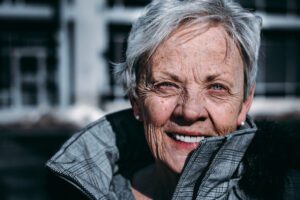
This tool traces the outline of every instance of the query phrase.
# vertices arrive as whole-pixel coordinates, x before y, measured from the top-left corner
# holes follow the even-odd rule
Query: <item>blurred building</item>
[[[115,81],[112,75],[112,63],[123,61],[126,44],[126,40],[132,24],[143,10],[143,7],[151,0],[109,0],[105,1],[93,0],[0,0],[0,7],[0,123],[4,123],[27,119],[35,120],[46,113],[55,113],[62,118],[74,117],[74,113],[78,114],[80,119],[92,120],[103,113],[129,106],[128,102],[121,87]],[[276,1],[262,0],[240,0],[241,4],[254,11],[263,18],[263,26],[261,55],[255,103],[252,113],[277,114],[300,111],[300,36],[300,3],[295,0],[280,0]]]
[[[18,0],[0,0],[0,179],[0,199],[20,200],[31,199],[45,200],[50,198],[48,189],[53,187],[47,178],[44,163],[70,135],[80,127],[93,120],[108,112],[129,106],[128,100],[125,95],[121,86],[117,84],[112,75],[112,63],[123,61],[126,47],[126,40],[132,24],[143,11],[143,7],[152,0]],[[257,84],[256,98],[251,112],[257,116],[277,116],[282,117],[299,116],[300,110],[300,2],[296,0],[240,0],[241,4],[260,15],[263,19],[262,45]],[[291,122],[289,117],[287,126],[294,128],[299,126],[299,120]],[[75,122],[79,127],[74,127]]]

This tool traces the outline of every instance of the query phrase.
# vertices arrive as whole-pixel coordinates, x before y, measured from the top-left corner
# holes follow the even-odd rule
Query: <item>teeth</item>
[[[204,139],[203,135],[202,137],[198,136],[186,136],[175,134],[174,135],[176,140],[188,143],[195,143],[199,142]]]

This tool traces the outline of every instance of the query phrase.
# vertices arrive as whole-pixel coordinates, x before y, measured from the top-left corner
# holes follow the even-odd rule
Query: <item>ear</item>
[[[240,112],[237,123],[238,127],[239,126],[243,123],[241,122],[245,122],[247,114],[249,111],[251,107],[253,100],[256,86],[255,83],[251,90],[250,94],[247,98],[246,101],[243,102],[241,111]]]
[[[131,94],[129,97],[130,101],[133,111],[134,116],[137,120],[142,121],[141,118],[142,120],[142,118],[140,110],[140,105],[136,98],[134,98]]]

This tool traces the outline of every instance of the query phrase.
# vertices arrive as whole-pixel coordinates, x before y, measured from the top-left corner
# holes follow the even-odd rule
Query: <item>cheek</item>
[[[237,124],[238,118],[240,111],[240,102],[228,103],[227,101],[226,103],[216,104],[212,103],[208,104],[207,108],[216,130],[219,134],[223,135],[233,131],[237,128]]]
[[[146,136],[147,140],[154,157],[159,160],[167,161],[170,156],[168,154],[168,150],[166,136],[163,129],[165,124],[168,122],[176,105],[176,98],[163,98],[155,96],[149,96],[144,100],[143,109],[144,124]]]
[[[169,119],[172,114],[173,111],[176,106],[177,99],[176,97],[170,98],[164,98],[155,96],[149,97],[145,99],[143,109],[144,107],[144,114],[145,120],[156,126],[163,126]]]

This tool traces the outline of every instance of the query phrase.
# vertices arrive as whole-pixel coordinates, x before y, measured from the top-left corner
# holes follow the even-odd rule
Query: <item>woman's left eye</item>
[[[210,88],[214,90],[225,90],[225,87],[221,84],[213,84],[213,86],[212,84]]]

